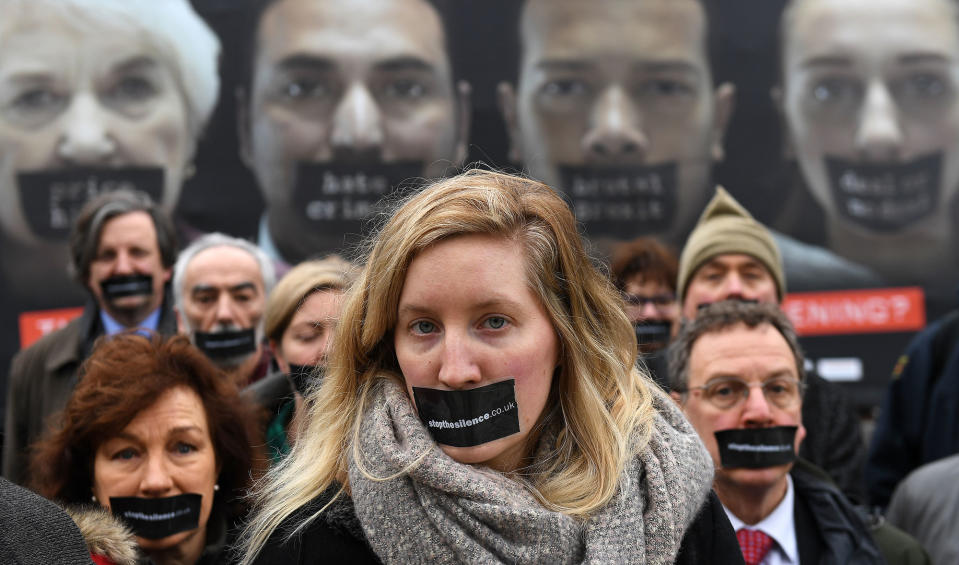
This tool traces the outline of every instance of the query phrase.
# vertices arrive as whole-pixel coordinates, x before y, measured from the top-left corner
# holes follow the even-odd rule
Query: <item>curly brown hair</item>
[[[212,442],[221,473],[218,480],[221,496],[232,503],[241,498],[254,479],[265,471],[266,459],[261,451],[263,443],[256,407],[238,395],[235,383],[220,371],[184,336],[164,337],[157,335],[147,338],[131,332],[101,339],[81,368],[79,381],[60,418],[59,425],[32,447],[30,467],[30,486],[44,497],[70,503],[89,502],[93,479],[93,460],[100,445],[124,429],[139,413],[153,405],[162,394],[176,386],[186,386],[197,394],[205,409]]]

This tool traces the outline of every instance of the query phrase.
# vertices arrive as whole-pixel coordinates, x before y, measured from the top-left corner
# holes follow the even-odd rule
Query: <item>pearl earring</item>
[[[213,490],[216,492],[220,490],[220,488],[219,484],[214,484]]]
[[[91,501],[94,503],[98,503],[97,497],[94,495],[91,496]]]

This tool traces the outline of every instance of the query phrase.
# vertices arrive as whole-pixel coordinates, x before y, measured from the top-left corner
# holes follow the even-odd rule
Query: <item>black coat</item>
[[[329,500],[328,493],[323,494],[289,516],[272,535],[254,562],[258,565],[315,564],[330,563],[379,564],[379,560],[367,542],[351,501],[347,498],[335,503],[296,535],[289,539],[289,532],[316,512]],[[710,492],[696,519],[687,531],[675,563],[679,565],[740,565],[744,563],[735,534],[715,493]],[[416,562],[415,556],[411,556],[410,562]]]

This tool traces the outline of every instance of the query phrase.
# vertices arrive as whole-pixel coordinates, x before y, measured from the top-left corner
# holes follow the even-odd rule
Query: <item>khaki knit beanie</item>
[[[679,303],[683,304],[687,287],[695,272],[711,258],[721,254],[745,254],[754,257],[765,265],[775,281],[779,300],[783,299],[786,289],[782,259],[778,248],[768,229],[756,220],[723,187],[717,187],[715,195],[706,207],[681,253],[677,286]]]

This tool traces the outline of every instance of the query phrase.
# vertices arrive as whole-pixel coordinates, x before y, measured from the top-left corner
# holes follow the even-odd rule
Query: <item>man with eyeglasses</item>
[[[922,562],[921,551],[915,541],[884,526],[876,535],[897,537],[898,548],[884,557],[857,511],[823,471],[796,456],[806,432],[802,420],[804,379],[803,360],[796,335],[788,319],[775,304],[727,300],[705,306],[692,322],[685,324],[670,347],[669,356],[672,395],[703,440],[717,467],[713,486],[735,531],[747,565],[776,565],[781,564]]]
[[[679,263],[677,294],[684,323],[695,320],[705,305],[724,300],[779,304],[786,294],[786,280],[781,252],[770,231],[755,219],[725,189],[717,188],[716,193],[705,209],[682,251]],[[862,473],[865,450],[857,417],[842,391],[835,385],[812,373],[807,378],[807,395],[802,411],[808,426],[808,436],[802,445],[801,456],[824,469],[849,498],[858,503],[865,502]]]

